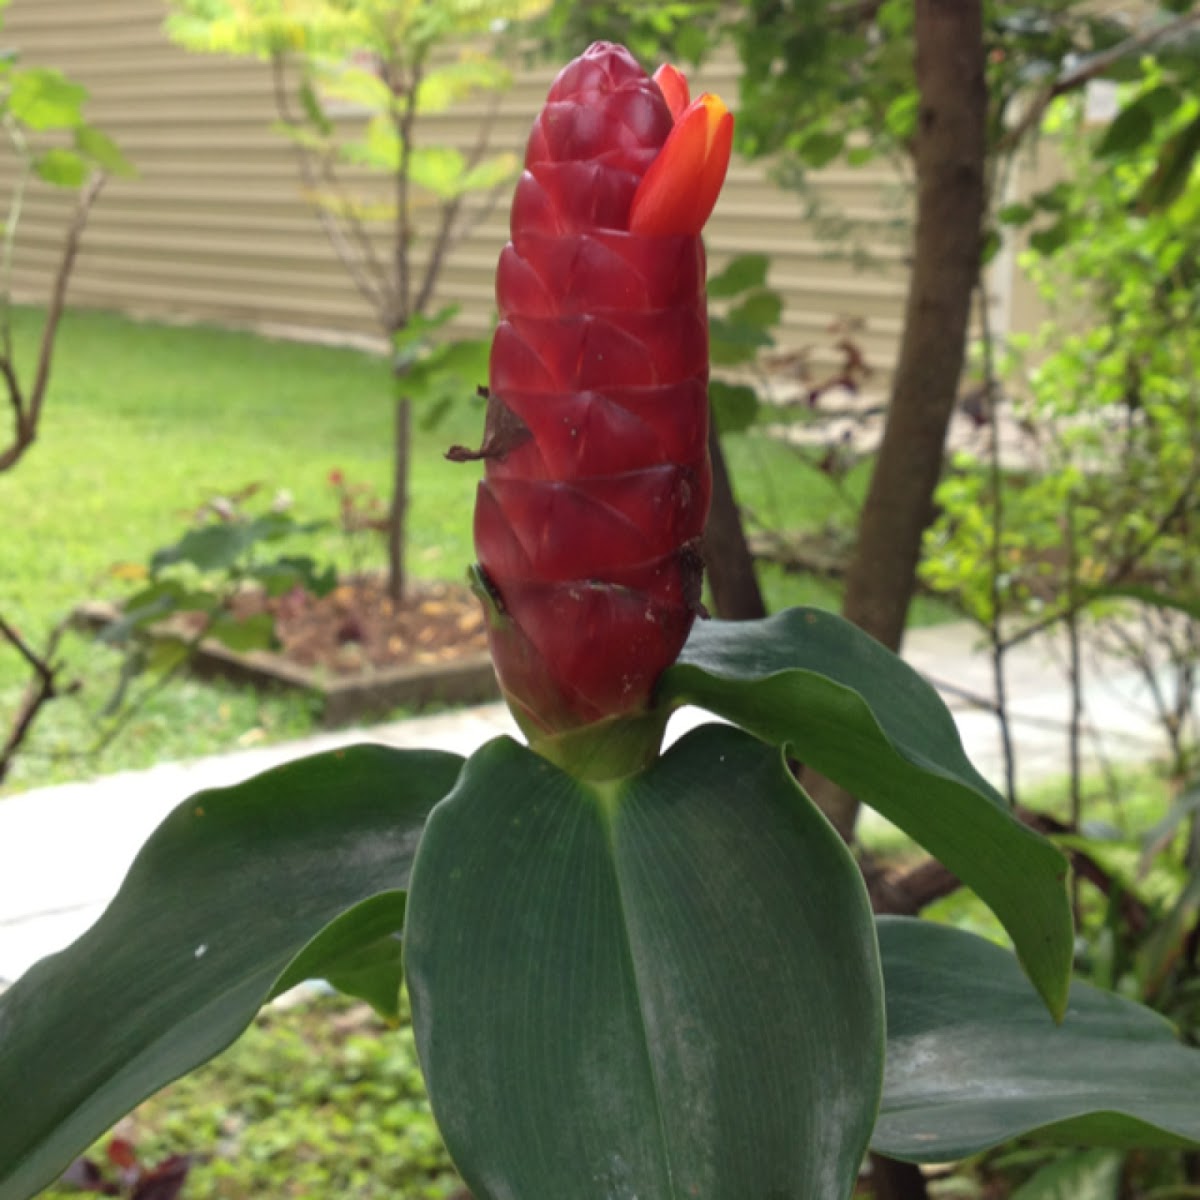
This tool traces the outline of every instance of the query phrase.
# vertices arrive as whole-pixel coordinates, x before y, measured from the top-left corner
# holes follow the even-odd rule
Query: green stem
[[[609,718],[586,726],[553,735],[529,726],[513,707],[514,716],[527,736],[531,749],[577,779],[595,783],[617,780],[637,773],[645,769],[658,758],[669,713],[665,708]]]

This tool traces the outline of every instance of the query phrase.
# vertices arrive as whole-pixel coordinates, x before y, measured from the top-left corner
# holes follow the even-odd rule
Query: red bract
[[[478,491],[474,534],[483,580],[492,601],[491,643],[498,676],[515,714],[533,741],[645,709],[658,676],[678,656],[698,609],[701,575],[698,547],[710,500],[707,397],[708,360],[704,254],[699,232],[714,202],[728,161],[731,117],[712,96],[687,105],[686,83],[676,71],[664,83],[679,123],[660,88],[622,47],[598,42],[561,72],[533,129],[511,213],[511,241],[501,255],[496,283],[500,322],[492,347],[485,477]]]

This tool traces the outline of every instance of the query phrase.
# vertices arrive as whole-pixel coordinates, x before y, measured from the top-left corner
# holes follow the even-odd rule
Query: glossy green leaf
[[[152,570],[156,571],[178,563],[188,563],[204,571],[225,569],[233,565],[254,540],[246,524],[230,522],[212,524],[189,530],[173,545],[156,551],[151,560]]]
[[[1071,233],[1071,226],[1069,221],[1063,218],[1046,227],[1034,231],[1029,238],[1031,248],[1040,254],[1048,256],[1053,254],[1068,243]]]
[[[1099,157],[1110,157],[1127,154],[1136,150],[1153,137],[1157,123],[1166,119],[1177,109],[1183,98],[1178,89],[1168,85],[1158,85],[1140,94],[1118,113],[1109,126],[1095,150]]]
[[[778,745],[787,744],[801,761],[831,778],[907,832],[987,902],[1012,937],[1025,968],[1053,1013],[1060,1014],[1065,1005],[1073,947],[1066,860],[1052,845],[1020,823],[966,757],[952,717],[935,690],[910,667],[850,623],[819,609],[795,609],[758,622],[698,622],[679,660],[663,677],[659,692],[662,703],[699,705]]]
[[[728,262],[722,271],[707,280],[707,291],[710,298],[728,298],[751,289],[765,286],[769,265],[769,261],[766,255],[756,254],[744,254],[735,257]]]
[[[796,152],[808,168],[819,169],[832,163],[844,149],[845,137],[840,131],[815,129],[801,137],[795,148]]]
[[[66,950],[39,963],[0,998],[0,1095],[22,1097],[0,1120],[0,1200],[27,1200],[140,1099],[219,1052],[243,1030],[280,979],[295,983],[302,975],[288,966],[308,947],[303,975],[333,974],[363,965],[352,956],[388,936],[381,901],[364,906],[322,935],[331,922],[375,895],[404,888],[416,844],[430,808],[452,788],[462,763],[455,755],[364,746],[300,760],[234,787],[200,793],[176,809],[146,843],[115,899],[95,926]]]
[[[757,392],[750,386],[731,384],[721,380],[712,380],[709,385],[709,397],[712,418],[721,434],[725,435],[743,431],[752,426],[758,413],[759,403]]]
[[[79,125],[74,134],[76,149],[111,175],[127,178],[136,178],[136,168],[123,154],[115,141],[108,135],[99,129],[86,125]]]
[[[1156,167],[1139,192],[1136,204],[1137,211],[1143,215],[1167,208],[1185,192],[1200,151],[1200,115],[1197,115],[1162,145],[1158,152]]]
[[[14,75],[8,98],[8,109],[16,120],[32,130],[72,129],[82,122],[82,107],[88,96],[87,88],[68,79],[57,69],[33,67],[24,69]]]
[[[1181,1046],[1171,1025],[1149,1009],[1077,981],[1073,984],[1065,1019],[1056,1027],[1039,1004],[1012,955],[992,943],[956,929],[915,920],[885,918],[878,921],[887,1001],[888,1054],[883,1103],[872,1146],[888,1156],[916,1161],[948,1161],[1032,1133],[1073,1144],[1116,1147],[1164,1147],[1200,1144],[1200,1051]]]
[[[272,989],[271,999],[308,979],[323,978],[339,991],[366,1001],[381,1015],[393,1021],[399,1019],[402,981],[402,944],[400,933],[403,927],[406,892],[389,891],[366,900],[344,913],[319,933],[291,963]]]
[[[783,299],[779,293],[765,289],[751,293],[728,311],[726,320],[738,326],[757,330],[768,339],[766,344],[773,344],[769,332],[781,319],[783,307]]]
[[[417,1043],[435,1113],[449,1150],[477,1200],[511,1197],[665,1200],[723,1200],[732,1196],[838,1200],[850,1194],[876,1109],[883,1036],[875,939],[861,879],[844,845],[787,773],[779,752],[730,727],[713,726],[692,732],[645,773],[609,784],[582,784],[506,738],[494,742],[472,757],[453,795],[432,814],[414,866],[405,933],[406,969]]]
[[[758,325],[742,323],[713,314],[710,317],[710,358],[713,365],[730,366],[753,362],[760,350],[772,344],[771,334]]]

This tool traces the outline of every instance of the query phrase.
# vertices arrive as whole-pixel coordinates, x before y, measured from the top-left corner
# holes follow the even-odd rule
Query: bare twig
[[[1145,931],[1150,924],[1150,916],[1142,902],[1117,881],[1098,863],[1085,852],[1078,850],[1068,850],[1067,854],[1075,873],[1082,879],[1086,880],[1105,896],[1117,899],[1125,927],[1136,935]],[[1049,815],[1018,807],[1015,814],[1023,823],[1041,834],[1065,834],[1078,832],[1072,825],[1064,823]]]
[[[986,409],[990,421],[989,474],[992,496],[989,584],[990,609],[987,627],[995,700],[995,710],[1002,744],[1006,795],[1010,803],[1016,804],[1016,760],[1008,708],[1005,651],[1002,638],[1001,583],[1003,564],[1004,494],[1000,456],[998,408],[998,385],[995,367],[994,341],[985,276],[981,271],[977,287],[984,365]]]
[[[0,637],[13,646],[30,667],[34,675],[22,698],[3,746],[0,750],[0,784],[5,779],[18,752],[28,736],[38,715],[47,703],[67,692],[76,690],[79,683],[73,683],[64,689],[60,687],[58,677],[60,668],[52,661],[65,627],[65,622],[52,631],[44,655],[37,654],[13,627],[0,616]]]
[[[1079,828],[1082,814],[1081,741],[1083,714],[1083,695],[1082,656],[1079,623],[1080,614],[1077,603],[1079,562],[1077,529],[1073,496],[1067,498],[1066,519],[1067,584],[1069,604],[1072,610],[1066,621],[1068,640],[1068,678],[1070,689],[1070,709],[1068,743],[1070,819],[1073,828]],[[1079,911],[1078,875],[1072,880],[1072,902],[1077,915]]]
[[[410,254],[412,234],[409,196],[413,131],[417,113],[417,97],[424,71],[423,59],[417,58],[413,63],[407,80],[388,80],[394,94],[403,96],[402,104],[392,114],[394,127],[399,143],[399,161],[395,179],[396,209],[393,253],[397,304],[392,314],[389,333],[403,329],[413,314]]]
[[[461,219],[463,201],[464,197],[462,193],[443,204],[437,229],[414,307],[415,312],[423,313],[429,303],[446,255],[458,244],[470,229],[476,227],[492,208],[502,190],[502,185],[492,189],[483,213],[475,218],[468,227]],[[500,107],[500,96],[494,93],[486,114],[480,125],[478,135],[466,161],[469,170],[481,162],[489,144]]]
[[[357,289],[381,318],[393,307],[384,271],[369,236],[354,211],[351,203],[327,156],[318,156],[320,167],[319,178],[309,151],[296,139],[292,141],[304,188],[314,195],[314,208],[317,220],[340,261]],[[288,95],[285,58],[276,54],[271,61],[276,109],[285,125],[293,131],[302,129],[304,123],[293,113]],[[347,225],[344,230],[338,218],[319,203],[319,192],[323,187],[336,193],[340,218]],[[351,242],[351,237],[357,247],[357,252]]]
[[[1130,55],[1139,53],[1162,41],[1178,36],[1200,26],[1200,12],[1191,12],[1166,22],[1140,30],[1108,49],[1092,56],[1061,74],[1033,98],[1021,118],[999,141],[998,150],[1002,152],[1014,149],[1021,143],[1030,130],[1039,125],[1048,107],[1055,99],[1075,91],[1106,74],[1119,62]]]
[[[4,376],[18,420],[13,443],[0,454],[0,473],[15,465],[36,439],[41,414],[49,381],[57,332],[65,307],[68,285],[91,209],[104,185],[107,176],[97,171],[80,193],[53,283],[50,301],[42,333],[34,381],[26,397],[22,397],[10,355],[6,356],[0,367],[0,373]]]
[[[12,269],[17,231],[19,227],[26,192],[33,175],[32,158],[28,151],[26,139],[23,130],[10,113],[5,114],[4,124],[15,153],[22,163],[21,172],[14,186],[3,237],[3,260],[0,266],[0,338],[2,342],[4,359],[11,363],[13,359],[11,319],[12,288]]]
[[[4,452],[4,456],[12,456],[7,466],[15,464],[21,453],[17,448],[28,437],[26,412],[23,392],[10,356],[0,357],[0,376],[4,379],[5,385],[13,415],[14,428],[13,437],[13,446]]]
[[[49,308],[42,334],[36,371],[29,397],[29,415],[34,427],[38,422],[49,378],[57,329],[64,311],[69,280],[91,210],[104,186],[107,176],[102,172],[95,171],[80,194],[54,281]]]
[[[1186,516],[1197,503],[1197,489],[1200,484],[1200,463],[1193,468],[1173,503],[1165,510],[1153,528],[1106,571],[1098,590],[1114,587],[1124,582],[1143,558],[1177,521]],[[1050,628],[1085,608],[1093,601],[1096,588],[1069,599],[1067,604],[1054,610],[1012,634],[1003,643],[1003,648],[1007,650]]]

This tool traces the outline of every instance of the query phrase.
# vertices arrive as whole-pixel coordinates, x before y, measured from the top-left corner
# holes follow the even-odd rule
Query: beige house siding
[[[1,39],[28,63],[57,66],[90,88],[89,119],[113,135],[141,173],[137,180],[111,179],[92,217],[72,285],[71,303],[145,316],[348,336],[375,336],[371,311],[350,282],[302,197],[291,149],[271,127],[276,118],[265,64],[187,53],[172,45],[162,32],[163,0],[12,0]],[[736,252],[759,251],[772,256],[771,282],[786,295],[783,349],[815,348],[818,361],[832,359],[830,321],[841,315],[862,320],[861,340],[883,383],[891,365],[901,324],[906,272],[905,251],[895,237],[894,180],[884,169],[831,170],[821,175],[817,190],[826,209],[865,228],[872,266],[861,272],[836,261],[795,195],[770,185],[761,166],[736,162],[706,238],[714,265]],[[492,316],[492,272],[507,231],[503,202],[456,249],[443,275],[438,302],[459,301],[463,329],[484,330]],[[22,225],[14,278],[18,300],[44,300],[71,199],[38,182],[31,191]],[[504,100],[492,144],[519,152],[553,73],[550,67],[522,72],[517,86]],[[450,115],[429,118],[418,128],[426,141],[471,146],[484,109],[466,106]],[[707,73],[702,85],[730,96],[737,94],[732,65]],[[12,180],[12,162],[0,158],[0,203],[5,203]]]

